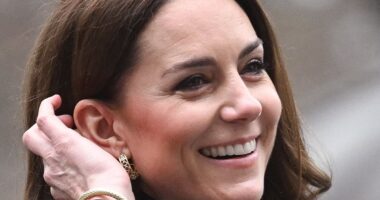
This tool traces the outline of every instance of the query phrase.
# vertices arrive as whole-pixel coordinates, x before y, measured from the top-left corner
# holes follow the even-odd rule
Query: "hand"
[[[89,140],[83,137],[78,133],[72,129],[73,125],[73,120],[71,116],[67,115],[56,116],[54,112],[61,104],[61,99],[57,94],[42,101],[40,106],[36,124],[35,124],[23,134],[23,142],[30,151],[42,157],[44,168],[44,179],[51,187],[51,192],[54,199],[78,199],[85,191],[95,188],[101,188],[121,194],[130,200],[134,199],[130,180],[128,175],[119,162],[111,155]]]

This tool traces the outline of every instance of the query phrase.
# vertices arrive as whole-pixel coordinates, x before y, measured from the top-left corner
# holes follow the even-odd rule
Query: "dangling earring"
[[[127,172],[128,173],[131,180],[136,180],[138,178],[139,174],[136,169],[135,170],[134,164],[131,164],[128,159],[126,155],[122,153],[119,157],[119,161]]]

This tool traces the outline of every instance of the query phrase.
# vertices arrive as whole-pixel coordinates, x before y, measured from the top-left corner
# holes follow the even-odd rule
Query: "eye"
[[[262,74],[264,70],[268,69],[267,68],[267,64],[259,60],[255,59],[254,59],[250,61],[246,64],[246,66],[241,70],[240,74],[243,75],[252,75],[256,76]]]
[[[196,90],[200,88],[206,84],[210,83],[209,82],[203,75],[199,74],[195,74],[188,77],[179,83],[175,88],[175,90],[184,91],[189,91]]]

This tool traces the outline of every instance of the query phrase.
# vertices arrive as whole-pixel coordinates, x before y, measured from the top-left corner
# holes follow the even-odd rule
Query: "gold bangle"
[[[88,200],[88,199],[93,197],[102,195],[111,197],[117,200],[127,200],[127,198],[123,197],[122,196],[117,194],[113,192],[108,191],[101,189],[92,189],[84,193],[80,196],[79,200]]]

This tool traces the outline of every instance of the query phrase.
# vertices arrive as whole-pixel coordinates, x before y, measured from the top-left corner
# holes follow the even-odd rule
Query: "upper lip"
[[[207,145],[200,148],[201,149],[213,147],[223,146],[239,144],[243,144],[247,142],[251,141],[258,138],[260,136],[251,136],[253,135],[245,137],[244,137],[236,139],[230,140],[223,142],[216,143],[211,145]]]

